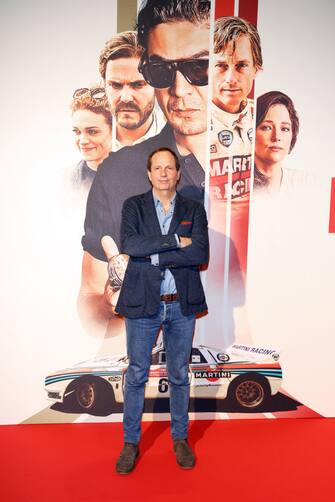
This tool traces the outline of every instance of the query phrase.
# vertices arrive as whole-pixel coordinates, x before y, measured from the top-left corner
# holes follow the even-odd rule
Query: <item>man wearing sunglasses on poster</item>
[[[181,168],[180,194],[203,203],[204,196],[207,114],[207,100],[210,2],[198,0],[148,0],[139,12],[138,19],[138,42],[145,49],[138,68],[147,82],[154,87],[157,100],[167,120],[167,124],[159,134],[137,145],[126,147],[110,155],[100,167],[88,198],[84,235],[82,241],[84,251],[82,273],[82,282],[79,298],[79,314],[86,325],[106,327],[107,321],[113,317],[109,296],[103,294],[107,277],[106,260],[116,254],[120,244],[121,209],[124,201],[130,196],[148,191],[150,186],[145,173],[147,159],[151,152],[160,147],[167,147],[177,154]],[[105,236],[110,236],[114,242],[102,248],[101,239]]]

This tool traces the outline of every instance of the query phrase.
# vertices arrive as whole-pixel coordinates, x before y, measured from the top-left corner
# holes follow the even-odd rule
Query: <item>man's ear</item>
[[[147,173],[150,183],[152,183],[151,175],[151,171],[149,170],[147,170]]]

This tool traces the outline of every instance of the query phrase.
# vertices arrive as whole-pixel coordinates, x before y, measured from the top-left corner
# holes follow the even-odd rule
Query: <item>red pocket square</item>
[[[183,225],[188,225],[192,224],[192,221],[182,220],[180,224]]]

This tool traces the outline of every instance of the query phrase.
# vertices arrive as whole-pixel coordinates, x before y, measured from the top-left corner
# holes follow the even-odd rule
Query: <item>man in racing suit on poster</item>
[[[248,99],[257,71],[262,68],[262,58],[260,40],[257,30],[252,24],[240,18],[234,17],[223,17],[216,20],[214,35],[214,55],[212,108],[211,117],[212,124],[210,152],[211,156],[211,191],[213,200],[223,200],[231,196],[231,199],[247,196],[250,190],[251,159],[253,139],[253,101]]]
[[[247,243],[251,165],[253,141],[253,101],[247,98],[252,89],[254,79],[257,73],[262,67],[262,57],[260,40],[256,27],[247,21],[237,17],[222,17],[215,20],[214,39],[214,53],[213,86],[211,118],[212,122],[210,154],[210,179],[211,217],[210,226],[217,234],[218,238],[222,235],[228,235],[235,247],[238,260],[234,264],[230,263],[229,252],[226,257],[227,263],[223,268],[240,268],[243,274],[246,270]],[[217,242],[216,248],[226,244]]]
[[[262,56],[259,36],[256,28],[246,20],[236,17],[222,17],[215,20],[214,38],[213,79],[211,114],[210,169],[210,217],[209,221],[211,248],[211,258],[207,276],[207,297],[212,309],[221,313],[211,320],[211,336],[218,338],[224,336],[224,343],[228,344],[237,339],[246,342],[250,341],[243,309],[245,301],[245,277],[246,273],[249,213],[253,139],[253,101],[247,98],[252,89],[255,76],[262,67]]]

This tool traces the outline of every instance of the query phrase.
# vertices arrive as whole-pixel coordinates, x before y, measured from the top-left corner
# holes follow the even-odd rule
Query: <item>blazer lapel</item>
[[[154,235],[155,234],[161,234],[161,231],[158,218],[157,215],[153,197],[152,191],[150,191],[145,194],[144,202],[145,200],[144,216],[145,220],[150,222],[150,225],[152,225]]]
[[[187,209],[187,207],[184,203],[184,202],[181,198],[177,192],[176,197],[175,206],[174,211],[169,230],[168,234],[174,233],[181,220],[182,220],[185,213]]]

